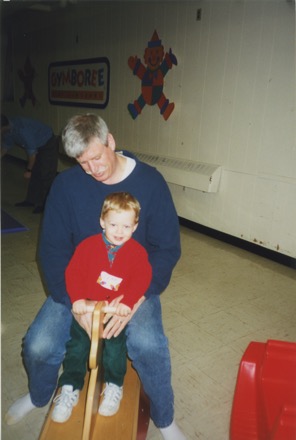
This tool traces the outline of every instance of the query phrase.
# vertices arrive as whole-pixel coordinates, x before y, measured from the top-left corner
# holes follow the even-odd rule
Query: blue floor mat
[[[1,234],[13,233],[18,232],[26,231],[29,229],[23,225],[7,213],[1,209]]]

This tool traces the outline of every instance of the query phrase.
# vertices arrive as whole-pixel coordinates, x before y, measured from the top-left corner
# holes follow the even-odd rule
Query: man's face
[[[108,181],[112,175],[114,171],[115,158],[115,154],[112,141],[108,146],[101,143],[98,138],[93,138],[90,142],[88,147],[86,151],[80,156],[76,159],[86,173],[90,175],[96,180],[104,183],[108,183]]]

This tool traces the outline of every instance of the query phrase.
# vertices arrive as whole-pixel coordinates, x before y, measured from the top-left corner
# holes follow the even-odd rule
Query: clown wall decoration
[[[132,103],[128,104],[128,111],[134,120],[139,115],[146,104],[151,105],[157,104],[164,119],[167,120],[173,111],[174,109],[174,103],[169,101],[163,93],[164,78],[168,71],[173,65],[177,65],[177,59],[170,48],[169,53],[164,53],[164,48],[155,29],[150,41],[149,41],[144,54],[144,60],[147,67],[145,67],[137,56],[133,57],[134,56],[129,57],[128,64],[134,75],[137,75],[141,80],[141,93],[137,100]]]

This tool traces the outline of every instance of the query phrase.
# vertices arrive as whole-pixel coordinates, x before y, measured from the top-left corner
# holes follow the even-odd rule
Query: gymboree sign
[[[51,63],[48,68],[48,94],[50,103],[56,105],[99,108],[105,108],[109,100],[110,72],[110,64],[108,58],[102,57],[80,60],[57,62]]]

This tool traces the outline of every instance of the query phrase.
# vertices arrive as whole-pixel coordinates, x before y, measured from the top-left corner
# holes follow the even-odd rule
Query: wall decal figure
[[[167,120],[173,111],[175,105],[167,99],[163,92],[164,78],[168,71],[173,65],[177,65],[177,59],[170,48],[169,53],[164,53],[164,48],[155,29],[150,41],[149,41],[144,54],[144,60],[147,67],[145,67],[137,56],[133,56],[129,57],[128,64],[134,75],[137,75],[141,80],[141,95],[132,103],[128,104],[128,111],[134,120],[139,115],[146,104],[151,105],[157,104],[164,119]]]
[[[26,102],[28,98],[31,102],[35,107],[36,99],[33,92],[33,81],[35,77],[35,70],[32,65],[29,57],[27,57],[24,66],[24,70],[19,69],[18,72],[19,77],[23,83],[24,85],[24,92],[23,96],[18,100],[23,108]]]

